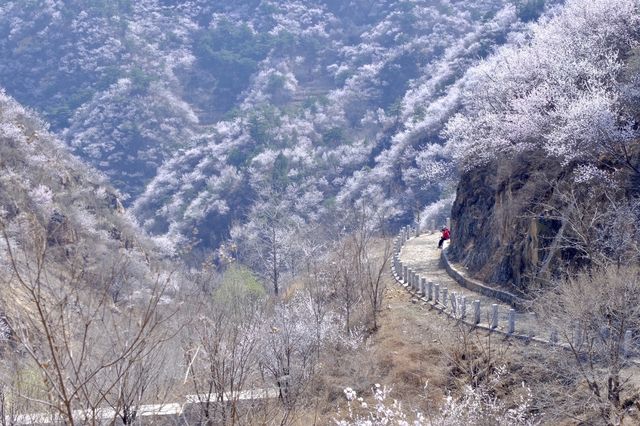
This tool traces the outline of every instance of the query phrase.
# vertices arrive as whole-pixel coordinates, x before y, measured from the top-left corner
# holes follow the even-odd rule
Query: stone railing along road
[[[525,311],[526,300],[501,289],[494,288],[469,277],[461,267],[451,263],[447,257],[446,244],[444,250],[436,248],[441,234],[431,231],[427,231],[421,234],[418,228],[404,227],[394,241],[392,268],[392,273],[397,282],[403,286],[417,299],[457,321],[468,325],[506,336],[544,344],[565,347],[569,346],[559,342],[557,332],[545,329],[532,312]],[[632,347],[632,333],[629,329],[625,334],[623,350],[627,357],[635,356],[638,348]],[[577,328],[571,337],[575,346],[580,347],[581,334]],[[640,361],[634,359],[633,363],[637,365]]]

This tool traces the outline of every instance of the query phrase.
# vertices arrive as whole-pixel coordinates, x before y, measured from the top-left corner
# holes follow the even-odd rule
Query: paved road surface
[[[440,284],[440,288],[447,287],[450,295],[453,292],[466,296],[468,305],[475,300],[480,300],[482,309],[481,324],[488,325],[489,321],[488,315],[490,305],[498,304],[499,316],[499,329],[506,330],[507,326],[507,316],[511,306],[497,300],[466,289],[456,282],[447,272],[441,264],[441,250],[437,248],[440,233],[425,233],[406,242],[400,253],[401,262],[429,281]],[[546,339],[550,335],[540,328],[532,313],[517,312],[516,317],[516,333],[530,336],[532,334]],[[468,314],[471,308],[467,306]]]

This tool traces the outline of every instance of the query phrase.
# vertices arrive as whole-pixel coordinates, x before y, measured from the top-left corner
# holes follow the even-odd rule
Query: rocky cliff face
[[[603,155],[597,160],[598,166],[584,169],[584,164],[563,165],[538,152],[527,152],[516,158],[495,159],[490,164],[462,173],[451,215],[452,225],[451,258],[467,267],[470,273],[484,282],[503,286],[516,293],[524,294],[530,291],[532,285],[544,284],[553,278],[579,268],[608,262],[625,263],[640,261],[637,254],[640,236],[640,140],[627,155],[624,162]]]
[[[451,257],[466,266],[475,277],[489,283],[505,286],[518,293],[526,293],[527,286],[537,278],[542,270],[554,270],[560,265],[563,255],[552,249],[554,238],[561,226],[561,222],[545,215],[553,195],[553,186],[565,176],[559,164],[537,155],[528,154],[513,160],[497,160],[488,165],[463,174],[458,185],[456,199],[452,209],[452,240],[450,250]]]

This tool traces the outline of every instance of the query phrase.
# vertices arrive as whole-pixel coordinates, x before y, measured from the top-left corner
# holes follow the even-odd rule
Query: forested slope
[[[5,422],[18,423],[34,412],[66,424],[141,423],[145,404],[183,411],[180,420],[200,424],[280,424],[400,422],[462,424],[565,422],[620,424],[637,417],[638,395],[632,356],[638,353],[640,288],[640,13],[637,0],[349,0],[240,0],[229,2],[202,0],[15,0],[0,3],[0,87],[0,145],[0,411]],[[441,224],[452,214],[451,255],[480,279],[528,296],[541,291],[533,307],[555,344],[536,349],[541,339],[528,339],[525,345],[443,320],[442,312],[388,290],[393,235],[402,224]],[[470,315],[471,306],[441,280],[442,302]],[[254,389],[276,390],[279,398],[250,405],[239,397]],[[415,406],[384,402],[398,382],[399,396]],[[373,389],[373,399],[355,399]]]
[[[452,213],[454,232],[452,253],[486,281],[513,285],[524,292],[532,281],[545,282],[555,276],[568,274],[586,266],[602,267],[608,264],[633,264],[638,261],[640,205],[640,133],[638,129],[640,114],[638,51],[640,15],[637,2],[625,0],[584,2],[572,0],[555,14],[534,25],[530,33],[513,44],[499,49],[495,54],[469,71],[464,88],[464,109],[446,126],[447,148],[463,171]]]
[[[34,275],[36,265],[48,268],[54,286],[64,286],[72,265],[86,274],[84,278],[87,282],[100,281],[104,275],[114,274],[108,291],[116,297],[147,288],[153,281],[150,266],[151,259],[159,259],[163,254],[144,234],[124,209],[115,191],[105,178],[70,155],[64,145],[48,132],[47,127],[31,112],[23,108],[5,94],[0,92],[0,229],[2,236],[0,259],[3,281],[13,277],[12,270],[26,268]],[[3,313],[11,303],[3,292]]]
[[[546,7],[544,0],[436,2],[369,0],[346,2],[318,1],[241,1],[230,4],[201,1],[178,2],[153,0],[107,2],[37,0],[0,5],[0,52],[5,59],[0,66],[0,82],[17,100],[39,111],[74,152],[110,177],[146,229],[176,244],[190,242],[213,249],[232,234],[239,237],[258,224],[263,200],[278,192],[278,203],[287,205],[295,222],[321,222],[361,200],[376,207],[392,221],[412,221],[426,205],[451,194],[456,172],[441,149],[443,124],[460,106],[460,79],[468,67],[525,28],[524,22],[535,19]]]

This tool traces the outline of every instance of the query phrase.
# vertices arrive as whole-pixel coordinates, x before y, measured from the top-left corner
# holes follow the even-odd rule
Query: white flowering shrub
[[[455,199],[455,195],[451,195],[451,196],[441,199],[426,206],[421,213],[421,228],[425,229],[425,227],[434,226],[438,229],[442,226],[446,224],[446,219],[451,215],[451,208]]]
[[[431,413],[423,413],[417,410],[407,410],[400,401],[390,398],[391,389],[376,383],[373,389],[373,398],[374,402],[370,405],[351,388],[346,388],[344,392],[347,403],[347,414],[334,420],[337,426],[381,426],[385,425],[404,426],[455,426],[504,425],[523,426],[534,425],[538,423],[537,417],[531,414],[531,404],[532,396],[530,390],[523,384],[522,393],[519,397],[515,406],[510,407],[494,396],[486,386],[476,387],[466,386],[461,396],[456,398],[450,394],[446,397],[442,405]]]
[[[597,0],[589,2],[570,0],[552,16],[531,25],[530,33],[501,48],[492,56],[468,71],[462,89],[463,111],[447,122],[445,133],[452,154],[467,170],[489,162],[501,155],[514,155],[534,150],[559,160],[565,164],[574,161],[595,161],[603,154],[626,161],[630,146],[639,135],[634,125],[633,113],[622,102],[629,90],[620,80],[626,65],[624,59],[640,40],[637,29],[640,22],[638,3],[633,0]]]

